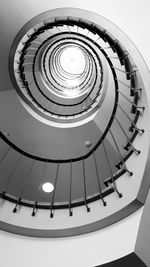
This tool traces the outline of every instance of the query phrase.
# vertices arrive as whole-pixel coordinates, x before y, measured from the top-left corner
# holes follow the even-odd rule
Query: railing
[[[13,143],[4,133],[0,133],[1,140],[5,142],[7,147],[0,160],[0,169],[4,163],[7,164],[8,158],[10,153],[17,154],[18,157],[13,167],[11,172],[2,184],[0,184],[1,197],[15,203],[13,211],[15,213],[21,205],[32,207],[32,216],[35,216],[38,209],[49,209],[51,218],[54,218],[54,209],[68,209],[69,216],[73,216],[73,208],[81,205],[85,205],[86,211],[90,212],[89,202],[90,203],[100,199],[104,207],[107,205],[105,198],[108,194],[116,193],[120,199],[123,196],[117,185],[117,181],[125,172],[132,176],[134,170],[128,169],[128,159],[134,152],[138,156],[141,151],[133,143],[137,135],[143,134],[145,130],[138,127],[138,120],[145,108],[145,107],[138,104],[142,94],[142,88],[139,88],[139,77],[137,74],[138,70],[129,53],[117,39],[105,29],[102,29],[96,25],[85,20],[66,17],[66,19],[58,19],[50,23],[43,21],[43,27],[30,29],[30,33],[25,34],[26,41],[22,40],[18,50],[14,57],[15,76],[18,86],[19,93],[34,109],[50,119],[55,118],[60,122],[62,117],[64,122],[68,124],[70,118],[76,121],[90,115],[91,109],[95,112],[101,108],[101,104],[105,105],[105,97],[102,103],[100,102],[104,84],[105,75],[101,58],[104,57],[107,63],[108,73],[112,78],[112,94],[114,94],[114,100],[113,109],[111,113],[106,127],[100,137],[94,145],[87,145],[88,152],[73,158],[45,158],[31,154],[23,150]],[[70,46],[69,45],[77,46],[83,49],[88,67],[79,79],[79,92],[83,90],[87,90],[87,94],[82,94],[70,103],[69,100],[63,100],[59,96],[63,91],[68,89],[65,82],[68,78],[75,79],[79,77],[67,73],[63,71],[58,57],[64,47]],[[41,195],[42,185],[46,176],[46,170],[50,164],[56,165],[56,169],[54,183],[54,190],[49,197],[49,201],[43,203],[43,199]],[[21,161],[26,158],[30,163],[26,171],[26,178],[21,180],[22,188],[15,193],[9,185],[14,183],[17,170],[21,168]],[[63,196],[63,201],[59,201],[57,194],[57,190],[61,175],[60,167],[65,165],[69,174],[67,178],[68,192],[68,196]],[[31,200],[26,198],[28,188],[34,186],[32,179],[34,176],[33,170],[36,162],[41,162],[43,170],[41,174],[41,179],[38,179],[38,187]],[[82,193],[78,199],[73,198],[74,189],[73,184],[76,169],[74,167],[76,163],[81,163],[81,177],[79,187],[83,188]],[[91,178],[95,186],[95,191],[89,194],[89,190],[87,184],[88,170],[87,163],[89,159],[93,167],[93,176],[96,179]],[[49,87],[49,95],[43,91],[43,85],[46,80]],[[101,158],[107,170],[105,174],[101,173]],[[115,152],[115,159],[109,156],[110,147],[113,147]],[[52,69],[48,68],[47,59],[53,64]],[[58,95],[57,100],[51,95],[58,90]],[[38,61],[42,53],[44,53],[40,67]],[[71,90],[77,90],[76,86],[68,88]],[[39,70],[41,78],[38,81]],[[18,177],[16,182],[19,183]]]

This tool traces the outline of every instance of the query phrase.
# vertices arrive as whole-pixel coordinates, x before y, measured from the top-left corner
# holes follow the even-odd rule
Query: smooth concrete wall
[[[150,190],[148,194],[148,195],[143,212],[143,213],[139,229],[137,237],[137,239],[135,247],[135,253],[144,261],[147,266],[150,266]]]
[[[38,239],[19,236],[0,231],[0,238],[1,242],[0,249],[0,253],[1,265],[5,267],[15,267],[34,266],[38,267],[43,266],[45,267],[50,266],[55,267],[63,266],[67,267],[82,266],[90,267],[116,259],[132,252],[134,248],[138,227],[142,213],[142,209],[141,209],[124,220],[103,230],[90,234],[71,238],[55,239]],[[86,9],[98,13],[112,21],[122,29],[133,41],[136,44],[150,68],[150,55],[149,50],[150,44],[149,29],[150,19],[149,12],[150,4],[149,0],[128,0],[124,1],[116,0],[94,0],[90,1],[84,0],[57,0],[53,1],[45,0],[28,0],[24,1],[16,0],[0,0],[0,16],[1,20],[7,13],[9,18],[9,25],[3,25],[6,31],[10,29],[15,20],[22,18],[22,22],[24,23],[31,18],[30,9],[32,9],[32,14],[33,16],[52,8],[63,7],[76,7]],[[17,9],[17,14],[15,18],[12,14],[16,14]]]
[[[142,212],[142,208],[126,219],[102,230],[91,233],[85,235],[67,238],[51,239],[43,239],[26,237],[7,233],[0,230],[0,262],[1,266],[6,267],[33,267],[31,266],[40,267],[89,267],[96,266],[100,264],[106,263],[122,257],[126,255],[131,253],[134,249],[135,242],[137,234],[139,224]]]

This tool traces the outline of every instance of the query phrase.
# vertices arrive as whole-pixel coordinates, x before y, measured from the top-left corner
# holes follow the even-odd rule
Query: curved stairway
[[[143,147],[145,140],[149,140],[146,121],[149,113],[146,95],[146,88],[138,62],[135,56],[137,52],[134,46],[128,49],[125,45],[131,42],[117,28],[105,19],[98,16],[88,20],[88,12],[83,10],[78,12],[72,9],[60,9],[46,12],[34,18],[23,27],[14,40],[9,55],[9,74],[14,88],[9,95],[3,94],[1,101],[1,134],[0,167],[1,171],[0,184],[1,198],[8,202],[3,206],[11,204],[14,216],[26,212],[36,218],[45,215],[47,222],[43,229],[48,232],[44,235],[55,236],[57,229],[60,236],[78,234],[95,230],[110,224],[128,215],[142,205],[142,201],[138,200],[134,206],[133,203],[140,190],[148,151],[148,146]],[[42,188],[43,184],[47,182],[53,184],[54,190],[47,195]],[[138,171],[135,166],[142,157],[146,160],[141,164],[139,174],[135,182]],[[48,223],[49,217],[53,219],[54,223]],[[30,228],[26,220],[24,227]],[[10,105],[6,106],[4,101],[9,101]],[[132,203],[133,208],[126,209]],[[69,217],[74,217],[73,221],[69,221]],[[35,235],[43,235],[35,231]],[[70,228],[76,229],[70,232]],[[24,231],[23,234],[31,234]],[[60,224],[61,215],[63,219]]]

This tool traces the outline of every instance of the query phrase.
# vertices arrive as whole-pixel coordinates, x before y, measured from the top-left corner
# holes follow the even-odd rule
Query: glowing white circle
[[[85,63],[86,65],[84,53],[77,47],[66,47],[68,48],[64,49],[60,57],[60,60],[61,66],[66,73],[74,75],[78,75],[82,74],[85,68]]]
[[[42,186],[43,191],[47,193],[49,193],[53,191],[54,189],[54,187],[52,183],[46,182],[48,183],[44,183]]]

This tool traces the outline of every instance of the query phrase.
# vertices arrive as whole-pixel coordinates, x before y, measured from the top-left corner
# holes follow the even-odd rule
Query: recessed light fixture
[[[47,193],[49,193],[53,191],[54,189],[54,187],[52,183],[47,182],[43,184],[42,187],[43,191]]]

